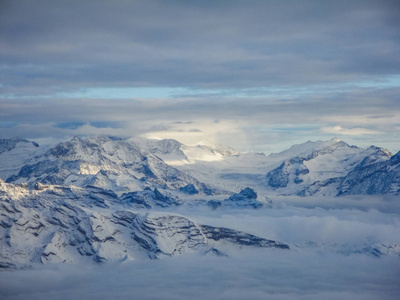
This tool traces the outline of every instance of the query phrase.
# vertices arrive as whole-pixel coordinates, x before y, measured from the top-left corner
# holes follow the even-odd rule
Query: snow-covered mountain
[[[232,193],[237,193],[247,187],[254,189],[263,198],[271,195],[330,196],[340,195],[339,187],[346,176],[358,166],[367,157],[369,164],[385,162],[393,155],[385,149],[373,146],[366,149],[348,145],[348,144],[336,138],[328,141],[307,142],[303,144],[293,146],[289,149],[279,153],[267,156],[261,153],[240,153],[233,151],[221,151],[212,159],[204,159],[195,161],[184,152],[186,147],[178,142],[170,140],[154,141],[155,145],[170,145],[164,147],[158,146],[153,148],[158,150],[152,152],[166,159],[173,157],[170,161],[174,162],[174,167],[202,182]],[[393,189],[388,193],[395,193]]]
[[[0,154],[6,152],[6,151],[10,151],[18,147],[27,148],[34,146],[35,147],[39,147],[39,145],[37,143],[16,137],[8,139],[0,139]]]
[[[117,192],[142,190],[146,187],[161,187],[175,190],[190,184],[194,185],[200,193],[211,194],[220,192],[218,190],[207,186],[191,176],[167,164],[160,158],[150,153],[144,154],[138,145],[123,139],[100,136],[86,138],[76,137],[67,142],[61,142],[41,155],[33,158],[16,174],[7,178],[6,181],[10,183],[19,183],[26,182],[32,185],[38,182],[45,184],[70,185],[82,187],[89,185],[113,190]]]
[[[355,169],[348,173],[339,186],[339,195],[358,194],[367,194],[371,195],[382,194],[391,194],[400,195],[400,152],[399,152],[388,160],[382,161],[373,156],[366,157]]]
[[[284,158],[285,160],[276,168],[267,173],[267,184],[269,189],[277,191],[282,194],[296,194],[302,196],[308,196],[316,194],[323,195],[336,195],[338,192],[338,188],[345,176],[355,169],[361,162],[367,159],[370,164],[384,162],[390,159],[391,153],[384,149],[373,146],[365,149],[354,146],[350,146],[346,143],[337,139],[333,139],[328,141],[308,142],[301,145],[295,145],[288,150],[276,155],[271,155],[275,158]]]
[[[387,150],[373,146],[366,149],[351,146],[337,139],[300,144],[280,153],[267,156],[261,153],[241,153],[229,148],[205,146],[186,146],[174,140],[141,140],[97,136],[85,138],[76,137],[69,141],[60,143],[49,149],[42,149],[35,143],[20,139],[2,140],[0,158],[1,163],[0,196],[0,267],[25,266],[35,263],[125,261],[140,258],[158,258],[190,253],[226,256],[231,248],[250,247],[276,248],[282,250],[290,249],[288,244],[249,234],[241,231],[210,224],[199,224],[193,219],[175,212],[182,207],[189,209],[207,209],[211,212],[246,209],[270,209],[274,207],[271,198],[283,195],[311,196],[369,194],[400,195],[400,152],[393,156]],[[349,247],[336,246],[338,252],[398,253],[398,246],[375,241],[369,245]]]
[[[240,153],[228,147],[187,146],[175,140],[148,140],[132,138],[126,139],[98,136],[86,138],[75,137],[70,141],[60,143],[40,155],[29,155],[30,159],[23,155],[19,161],[16,151],[12,160],[8,160],[9,154],[16,149],[15,145],[22,144],[21,140],[15,139],[2,143],[12,150],[0,154],[1,162],[12,161],[16,168],[3,167],[1,178],[10,183],[27,183],[33,186],[38,182],[44,184],[73,185],[79,187],[92,186],[112,190],[118,194],[143,191],[147,187],[151,189],[165,189],[189,195],[231,195],[249,187],[253,189],[263,198],[273,195],[301,195],[299,196],[376,193],[399,193],[395,188],[375,188],[375,192],[370,192],[364,189],[356,188],[352,189],[349,185],[357,185],[354,179],[345,178],[363,166],[370,165],[384,173],[379,179],[396,177],[397,169],[381,167],[379,164],[389,161],[392,154],[384,149],[373,146],[365,149],[350,145],[337,139],[325,141],[309,142],[294,146],[280,153],[267,156],[261,153]]]
[[[16,137],[15,138],[5,139],[0,139],[0,178],[5,179],[12,175],[16,174],[20,169],[26,162],[28,160],[42,151],[42,147],[39,147],[38,143]]]
[[[61,262],[78,263],[133,260],[139,258],[159,258],[165,256],[173,256],[191,252],[206,254],[224,255],[224,248],[245,246],[284,249],[289,249],[288,245],[231,229],[198,224],[189,218],[171,212],[142,211],[134,210],[129,202],[119,202],[115,193],[97,188],[86,189],[51,185],[46,186],[38,184],[34,190],[0,181],[0,267],[19,267],[37,263],[57,263]],[[156,200],[168,207],[170,199],[160,195]],[[124,195],[123,199],[133,199],[132,195]]]
[[[223,160],[228,157],[239,155],[239,152],[229,147],[201,145],[189,146],[183,144],[173,139],[155,140],[148,140],[132,138],[127,141],[139,145],[142,151],[146,154],[151,154],[160,158],[169,165],[182,165],[199,163],[204,162],[215,162]]]

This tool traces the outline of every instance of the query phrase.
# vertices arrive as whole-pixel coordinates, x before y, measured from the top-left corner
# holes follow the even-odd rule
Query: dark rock
[[[222,203],[223,202],[215,200],[211,200],[207,202],[207,205],[214,209],[218,209],[216,208],[221,207]]]
[[[223,205],[225,206],[236,207],[247,207],[258,208],[262,206],[263,206],[263,204],[257,200],[257,194],[253,189],[249,188],[245,188],[239,193],[233,195],[223,201]]]
[[[240,245],[249,246],[263,247],[272,248],[289,249],[289,245],[281,243],[275,241],[262,238],[243,232],[221,227],[216,227],[205,225],[201,225],[201,230],[207,239],[211,239],[216,241],[223,240],[236,244]]]
[[[179,190],[184,193],[191,195],[196,194],[200,193],[199,192],[195,187],[193,184],[189,184],[185,186],[180,188]]]

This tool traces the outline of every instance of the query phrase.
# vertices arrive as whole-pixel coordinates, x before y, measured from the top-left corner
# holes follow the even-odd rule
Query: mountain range
[[[400,195],[400,152],[394,155],[385,149],[374,146],[365,149],[350,145],[337,139],[295,145],[283,152],[269,155],[253,152],[241,153],[229,147],[200,145],[188,146],[174,140],[149,140],[133,138],[127,139],[103,136],[79,137],[44,148],[34,142],[18,138],[0,140],[0,267],[20,267],[36,263],[125,261],[144,257],[153,259],[193,252],[221,256],[228,255],[231,247],[252,247],[273,248],[288,252],[293,247],[286,243],[228,228],[201,224],[176,212],[174,208],[200,206],[211,210],[222,209],[268,209],[273,206],[273,198],[279,196],[309,197],[359,195]],[[385,247],[394,251],[398,245]]]

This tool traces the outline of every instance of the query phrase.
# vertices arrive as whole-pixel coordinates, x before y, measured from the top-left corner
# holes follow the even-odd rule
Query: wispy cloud
[[[373,134],[380,134],[381,132],[374,130],[363,128],[356,128],[346,129],[339,125],[331,127],[324,127],[321,129],[323,132],[341,135],[346,135],[355,136]]]

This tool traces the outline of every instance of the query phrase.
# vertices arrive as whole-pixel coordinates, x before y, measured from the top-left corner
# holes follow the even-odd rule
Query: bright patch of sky
[[[61,98],[80,98],[103,99],[151,99],[195,97],[197,96],[206,97],[244,97],[248,98],[255,97],[275,96],[284,97],[296,97],[309,94],[327,94],[340,91],[350,91],[354,89],[364,88],[382,89],[400,87],[400,75],[389,76],[389,77],[372,80],[358,81],[342,83],[333,83],[298,87],[294,86],[279,86],[235,89],[198,89],[182,87],[92,87],[84,88],[71,92],[59,92],[52,95],[42,95],[34,97],[27,95],[19,96],[11,94],[0,94],[0,98],[15,99],[50,98],[54,97]]]
[[[174,94],[184,93],[188,91],[183,88],[157,87],[94,87],[82,89],[74,92],[65,92],[59,93],[55,96],[66,98],[89,98],[112,99],[142,98],[168,98],[173,97]]]
[[[291,97],[313,93],[321,93],[325,94],[340,90],[347,91],[357,88],[369,88],[380,89],[400,86],[400,76],[396,75],[382,79],[341,83],[334,83],[322,85],[316,85],[301,87],[283,86],[236,89],[197,89],[181,87],[91,87],[72,92],[63,92],[57,93],[54,96],[62,98],[80,98],[115,99],[127,99],[131,98],[140,99],[163,98],[177,98],[182,97],[205,96],[214,97],[212,96],[243,97],[259,97],[272,96]],[[44,97],[53,97],[53,95],[47,95]]]

